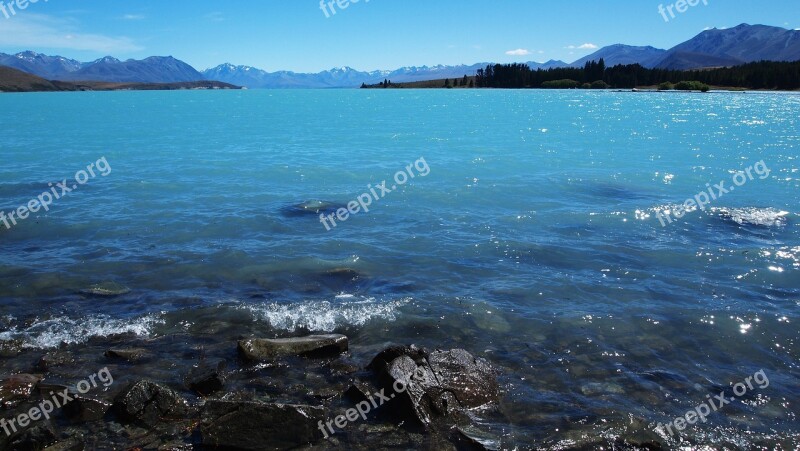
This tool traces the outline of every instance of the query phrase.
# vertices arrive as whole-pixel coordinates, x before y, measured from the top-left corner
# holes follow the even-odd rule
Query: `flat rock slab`
[[[324,407],[297,405],[274,404],[254,402],[208,401],[203,409],[201,431],[203,445],[211,448],[246,450],[287,449],[310,445],[323,438],[317,423],[326,419]]]
[[[238,347],[240,352],[246,359],[254,361],[269,361],[290,356],[300,356],[314,358],[336,357],[348,350],[349,342],[346,336],[338,334],[330,334],[326,335],[312,335],[304,337],[283,339],[263,339],[255,338],[238,341]]]

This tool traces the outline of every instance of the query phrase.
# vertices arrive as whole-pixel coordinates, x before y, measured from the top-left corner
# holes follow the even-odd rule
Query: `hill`
[[[5,92],[19,92],[42,91],[60,91],[62,89],[45,79],[18,70],[10,67],[0,66],[0,91]]]
[[[240,87],[222,82],[201,80],[202,81],[165,83],[120,83],[100,81],[81,81],[77,82],[63,81],[52,81],[8,67],[0,66],[0,92],[37,92],[60,91],[108,91],[131,90],[176,90],[199,89],[241,89]]]

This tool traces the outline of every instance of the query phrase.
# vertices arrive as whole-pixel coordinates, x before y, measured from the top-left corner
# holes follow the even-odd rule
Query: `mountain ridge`
[[[269,72],[255,67],[226,63],[200,71],[171,56],[121,61],[111,56],[85,63],[59,56],[49,56],[30,51],[14,55],[0,54],[0,64],[29,73],[48,80],[78,81],[87,80],[121,83],[162,83],[213,80],[251,88],[346,88],[380,83],[385,80],[400,83],[462,77],[470,75],[492,63],[487,62],[468,65],[411,66],[390,70],[360,71],[346,66],[313,73],[286,71]],[[647,68],[674,69],[683,70],[736,65],[762,60],[777,61],[789,61],[800,60],[800,31],[764,25],[742,24],[736,27],[724,29],[708,29],[668,50],[647,46],[634,46],[622,44],[609,45],[569,64],[562,61],[532,62],[523,63],[534,69],[583,66],[587,62],[603,58],[607,66],[639,64]]]

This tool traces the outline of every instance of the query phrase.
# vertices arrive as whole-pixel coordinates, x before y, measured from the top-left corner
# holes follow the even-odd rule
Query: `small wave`
[[[735,222],[740,225],[749,225],[765,227],[780,227],[785,226],[788,220],[789,212],[780,210],[773,208],[760,208],[750,207],[748,208],[712,208],[711,211],[724,219]]]
[[[155,324],[164,324],[163,319],[153,316],[147,316],[129,320],[111,318],[103,315],[88,318],[76,319],[64,317],[54,318],[35,323],[31,326],[21,330],[14,327],[0,334],[0,341],[20,340],[24,348],[49,349],[58,347],[64,344],[72,345],[84,343],[94,337],[106,337],[121,334],[134,334],[140,336],[149,336]]]
[[[292,304],[280,304],[274,303],[263,305],[248,305],[240,307],[250,311],[258,321],[267,321],[273,328],[293,332],[300,329],[322,332],[330,332],[341,326],[362,326],[373,320],[394,321],[397,317],[397,310],[409,302],[410,298],[387,302],[380,302],[373,298],[348,298],[347,302],[308,301]]]

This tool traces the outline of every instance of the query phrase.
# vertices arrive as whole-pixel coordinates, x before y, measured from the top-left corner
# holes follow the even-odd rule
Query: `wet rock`
[[[348,350],[348,339],[345,335],[333,334],[327,335],[312,335],[304,337],[283,339],[261,339],[255,338],[238,341],[238,349],[244,358],[254,361],[268,361],[289,356],[301,356],[315,358],[335,357]]]
[[[451,440],[459,450],[466,451],[495,451],[500,450],[502,445],[500,439],[471,427],[457,427],[452,430]]]
[[[132,292],[129,288],[115,282],[103,282],[79,291],[82,294],[87,296],[104,297],[114,297],[123,295]]]
[[[112,359],[118,359],[125,360],[129,362],[136,362],[143,359],[148,355],[147,350],[140,348],[114,348],[107,350],[104,354],[107,358]]]
[[[220,361],[213,365],[204,362],[191,369],[184,382],[188,388],[203,396],[207,396],[222,389],[224,385],[225,379],[224,371],[226,366],[225,361]]]
[[[0,382],[0,405],[6,408],[10,408],[14,407],[30,397],[35,387],[43,378],[43,376],[27,374],[16,374]]]
[[[360,366],[354,362],[347,358],[341,358],[332,362],[328,365],[332,372],[337,375],[347,375],[355,373],[360,370]]]
[[[285,449],[311,445],[323,437],[317,423],[325,420],[325,408],[319,407],[248,402],[208,401],[203,409],[201,431],[203,446],[227,449],[248,450]]]
[[[146,380],[142,380],[132,384],[117,396],[113,405],[114,410],[122,419],[148,427],[152,427],[164,421],[173,421],[188,417],[191,413],[191,409],[187,401],[171,390],[158,384]]]
[[[103,419],[111,407],[111,403],[78,395],[72,395],[73,400],[63,406],[63,410],[66,416],[73,421],[86,422],[97,421]]]
[[[10,358],[11,357],[15,357],[23,353],[23,341],[15,339],[14,340],[0,341],[0,357]]]
[[[382,386],[387,393],[392,393],[392,407],[389,411],[402,418],[411,420],[416,424],[426,429],[440,425],[469,424],[469,418],[465,411],[499,401],[499,386],[496,379],[495,371],[487,361],[473,356],[467,351],[460,349],[430,352],[413,346],[390,348],[382,352],[370,363],[369,368],[375,372]]]
[[[359,380],[355,380],[351,386],[345,391],[344,395],[355,404],[364,401],[368,401],[370,396],[371,395],[379,390],[379,389],[368,383]]]
[[[41,357],[35,366],[36,370],[41,371],[49,371],[57,367],[71,364],[75,362],[75,356],[69,351],[58,350],[56,351],[52,351],[47,353]]]
[[[47,447],[42,451],[82,451],[86,448],[84,441],[82,437],[72,437],[67,439],[59,441],[54,444]]]
[[[11,437],[8,444],[10,450],[19,451],[39,451],[54,443],[57,439],[55,430],[49,421],[40,421],[35,424]]]

